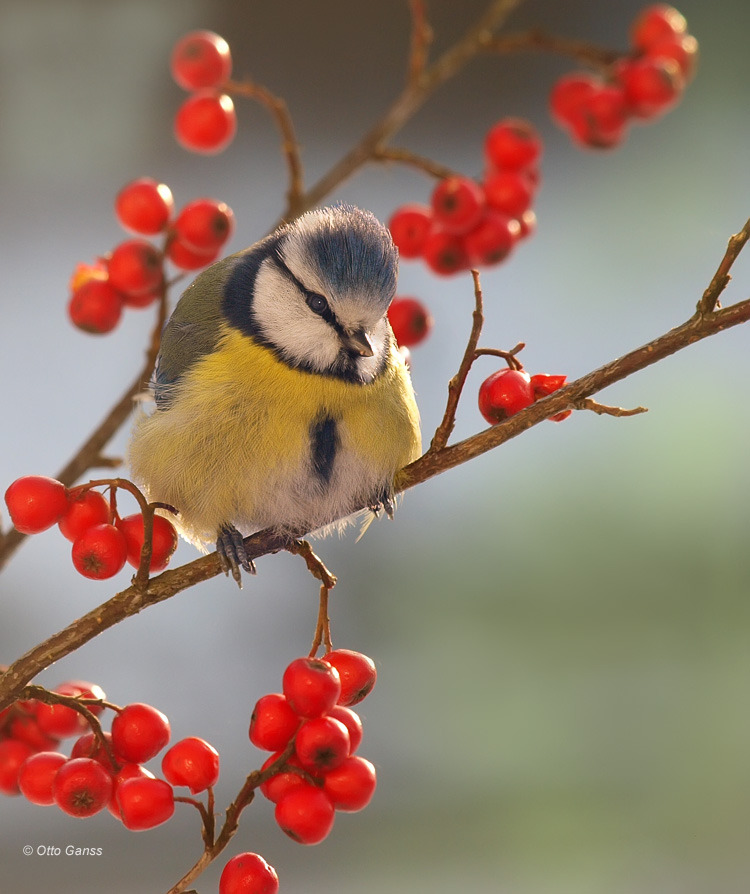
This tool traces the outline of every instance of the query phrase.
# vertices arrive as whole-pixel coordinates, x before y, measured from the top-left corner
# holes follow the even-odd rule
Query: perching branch
[[[396,475],[395,485],[397,491],[406,490],[493,449],[555,414],[581,406],[581,402],[609,386],[703,339],[750,320],[750,298],[709,313],[697,312],[681,325],[566,385],[495,426],[480,432],[458,443],[431,449]],[[103,631],[126,618],[163,601],[196,584],[217,576],[222,570],[217,553],[212,553],[178,568],[168,570],[149,580],[144,590],[132,585],[18,658],[0,678],[0,710],[17,698],[23,689],[40,671],[74,651]],[[285,535],[267,529],[245,538],[247,557],[253,559],[289,548],[293,540],[301,538],[308,532],[300,531]],[[749,220],[742,231],[730,240],[731,252],[723,258],[713,282],[724,282],[750,231]],[[451,427],[454,410],[448,405],[446,429]],[[478,338],[476,322],[470,338]],[[466,350],[464,357],[474,356],[474,350]]]

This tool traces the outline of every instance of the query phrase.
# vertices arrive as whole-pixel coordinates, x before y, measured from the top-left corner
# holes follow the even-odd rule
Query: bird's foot
[[[393,499],[390,496],[384,495],[376,502],[375,502],[368,507],[373,514],[377,517],[379,517],[380,512],[383,511],[389,519],[393,520],[395,507]]]
[[[238,586],[242,588],[241,568],[251,574],[256,574],[255,565],[247,555],[242,534],[232,525],[228,525],[221,528],[218,534],[216,542],[216,549],[225,575],[231,574]]]

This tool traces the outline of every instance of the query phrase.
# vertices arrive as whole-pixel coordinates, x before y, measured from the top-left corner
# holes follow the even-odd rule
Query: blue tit
[[[182,295],[163,332],[154,383],[155,411],[137,417],[128,451],[132,475],[150,501],[164,502],[178,511],[173,520],[183,537],[205,552],[215,545],[224,566],[240,583],[240,566],[252,571],[241,537],[266,528],[291,534],[324,529],[366,507],[391,509],[395,471],[421,455],[419,416],[410,377],[385,314],[396,289],[397,253],[387,229],[370,213],[345,204],[308,212],[247,249],[218,262],[201,273]]]

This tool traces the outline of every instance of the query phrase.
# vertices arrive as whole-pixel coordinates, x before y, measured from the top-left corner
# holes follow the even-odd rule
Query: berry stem
[[[289,179],[287,191],[287,206],[291,217],[297,217],[304,209],[302,201],[304,194],[304,175],[300,149],[291,115],[286,102],[265,87],[250,80],[238,81],[228,81],[223,88],[229,93],[257,101],[270,112],[282,137],[282,151],[287,163]]]
[[[167,292],[164,288],[159,301],[157,317],[152,332],[143,367],[121,397],[71,459],[55,477],[67,487],[74,485],[89,469],[97,467],[100,463],[102,449],[120,428],[132,411],[134,399],[141,393],[147,390],[152,375],[159,349],[161,334],[167,315]],[[0,540],[0,571],[27,535],[22,534],[12,528]]]
[[[568,38],[552,34],[540,28],[532,28],[526,31],[497,36],[488,41],[485,46],[486,51],[502,54],[533,51],[548,52],[572,58],[579,62],[604,71],[608,70],[617,59],[623,56],[622,52],[607,49],[586,41]]]
[[[447,403],[443,418],[435,432],[427,452],[425,456],[440,452],[446,445],[455,425],[455,417],[460,397],[467,377],[476,355],[478,342],[484,321],[483,308],[483,300],[478,270],[471,270],[474,286],[475,306],[472,316],[472,326],[468,342],[458,371],[449,381]]]
[[[393,162],[412,167],[422,171],[429,176],[438,179],[461,176],[455,171],[430,158],[416,154],[405,148],[389,147],[379,147],[373,150],[372,157],[373,161],[380,161],[385,163]]]

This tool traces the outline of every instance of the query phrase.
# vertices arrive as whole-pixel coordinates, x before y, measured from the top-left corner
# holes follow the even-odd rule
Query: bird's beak
[[[346,350],[353,354],[363,357],[370,357],[374,356],[374,351],[369,337],[367,333],[363,328],[352,332],[343,332],[341,335],[341,340]]]

